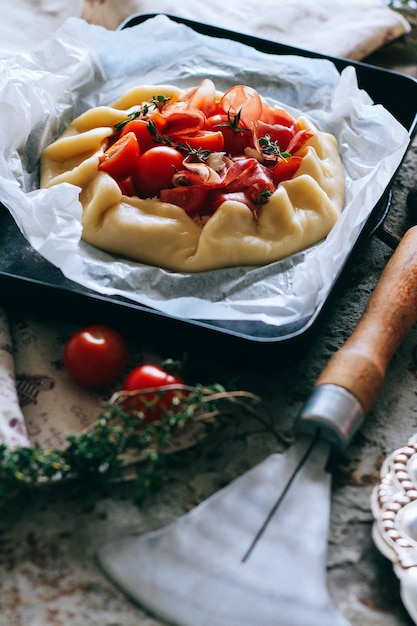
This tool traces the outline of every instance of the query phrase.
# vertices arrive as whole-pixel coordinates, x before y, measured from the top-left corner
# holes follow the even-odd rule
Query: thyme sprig
[[[155,144],[171,147],[175,149],[186,157],[190,157],[195,162],[205,162],[209,159],[211,152],[200,147],[196,148],[191,147],[189,143],[175,143],[166,135],[159,133],[155,124],[152,120],[148,120],[147,127],[149,132]]]
[[[123,129],[126,124],[135,119],[139,117],[146,117],[150,111],[158,109],[161,110],[169,101],[172,97],[167,97],[161,94],[152,97],[148,102],[144,102],[140,108],[131,112],[127,114],[127,119],[120,122],[114,125],[115,131],[119,132]]]
[[[141,112],[140,110],[136,110],[129,113],[128,112],[127,119],[126,119],[119,122],[114,125],[114,128],[116,132],[120,132],[126,125],[126,124],[135,119],[141,116]]]
[[[228,391],[220,385],[206,386],[173,385],[129,393],[119,392],[103,405],[103,409],[91,426],[80,433],[68,435],[64,448],[41,448],[38,444],[31,447],[12,447],[0,443],[0,504],[47,484],[53,484],[69,480],[110,482],[122,477],[128,460],[134,463],[137,475],[136,486],[136,499],[140,501],[164,483],[169,476],[167,462],[167,454],[176,450],[175,440],[197,425],[203,425],[203,430],[188,433],[192,441],[203,438],[207,428],[212,428],[216,420],[245,415],[258,418],[264,427],[273,430],[271,423],[260,409],[260,398],[246,391]],[[141,411],[125,411],[126,396],[139,395],[147,412],[150,407],[146,406],[146,397],[151,393],[161,397],[165,392],[176,390],[171,409],[157,421],[149,422]]]
[[[172,147],[180,151],[183,149],[182,145],[178,144],[174,144],[170,138],[166,135],[160,134],[154,121],[150,119],[147,123],[147,128],[155,144],[164,145],[169,146],[167,147]]]
[[[250,133],[250,129],[246,127],[241,125],[241,120],[242,108],[234,114],[229,111],[227,113],[227,124],[224,124],[229,126],[233,131],[233,132],[241,134],[245,131]]]
[[[267,203],[272,195],[272,193],[269,189],[265,188],[265,189],[261,191],[255,199],[254,201],[256,206],[261,206]]]
[[[287,159],[292,155],[288,152],[282,151],[277,141],[272,141],[270,135],[266,134],[265,136],[259,138],[259,143],[261,150],[265,155],[274,157],[278,162],[278,158]]]

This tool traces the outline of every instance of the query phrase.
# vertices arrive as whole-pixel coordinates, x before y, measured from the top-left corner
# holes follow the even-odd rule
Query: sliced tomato
[[[183,135],[184,134],[175,135],[171,135],[170,138],[174,144],[179,144],[185,147],[185,149],[190,148],[195,151],[199,149],[212,152],[224,152],[224,138],[221,131],[201,130],[195,134]]]
[[[302,161],[302,157],[295,156],[291,156],[286,159],[280,158],[274,167],[272,171],[274,180],[277,185],[285,180],[288,180],[292,178],[298,170],[300,166]]]
[[[160,200],[166,202],[174,204],[184,209],[187,214],[193,215],[201,211],[204,205],[208,195],[208,190],[204,185],[196,184],[198,185],[182,186],[162,190],[160,194]]]
[[[303,129],[296,132],[294,136],[288,145],[286,150],[291,154],[295,153],[309,141],[314,135],[314,131],[307,129]]]
[[[172,134],[192,134],[197,132],[204,127],[205,120],[206,118],[204,113],[197,107],[185,101],[176,101],[174,102],[170,102],[162,108],[161,115],[166,119],[166,126],[163,132],[168,136]]]
[[[207,119],[205,125],[206,130],[219,131],[222,133],[224,140],[224,150],[227,154],[234,155],[243,155],[246,147],[253,147],[254,145],[252,133],[250,129],[240,125],[239,120],[238,120],[224,113],[214,115]]]
[[[99,159],[99,170],[107,173],[118,181],[127,178],[131,173],[140,157],[140,149],[135,133],[127,133],[110,146]]]
[[[149,121],[144,119],[134,119],[126,124],[121,132],[120,136],[122,137],[128,133],[133,131],[138,141],[139,145],[141,154],[142,154],[147,150],[155,146],[154,135],[150,132],[149,125]]]
[[[183,157],[176,149],[166,146],[158,146],[150,149],[143,153],[136,163],[136,168],[132,175],[137,195],[142,198],[150,198],[158,196],[161,190],[167,188],[172,187],[172,178],[175,172],[182,169]]]
[[[198,86],[188,91],[180,100],[184,100],[195,106],[202,111],[208,117],[214,114],[217,110],[216,93],[215,85],[211,79],[203,79]]]
[[[231,88],[224,93],[220,101],[220,106],[226,114],[240,115],[240,119],[243,125],[249,127],[251,123],[261,118],[263,105],[260,96],[255,89],[244,85],[238,85]]]

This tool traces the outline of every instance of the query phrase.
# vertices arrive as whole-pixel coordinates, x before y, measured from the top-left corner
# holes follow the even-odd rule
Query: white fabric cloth
[[[10,57],[17,53],[24,53],[29,51],[49,36],[69,17],[80,17],[84,0],[14,0],[3,7],[2,16],[0,23],[0,58]]]
[[[382,0],[298,0],[263,0],[260,11],[255,0],[204,0],[183,0],[179,1],[167,0],[13,0],[3,13],[0,23],[0,58],[20,52],[27,52],[56,30],[69,16],[82,17],[91,23],[98,24],[110,29],[115,29],[130,15],[162,12],[312,50],[325,54],[350,58],[354,60],[363,58],[381,46],[409,31],[411,27],[402,16],[386,6]]]
[[[110,29],[116,29],[123,20],[136,13],[143,14],[161,12],[182,17],[310,50],[325,54],[358,60],[368,55],[383,45],[409,31],[411,27],[402,16],[390,9],[380,0],[276,0],[263,0],[261,4],[253,0],[204,0],[183,0],[179,1],[167,0],[84,0],[82,15],[89,22],[102,25]]]

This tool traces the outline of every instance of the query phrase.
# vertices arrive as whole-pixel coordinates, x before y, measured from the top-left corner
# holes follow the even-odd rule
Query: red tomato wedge
[[[126,124],[121,132],[120,137],[122,137],[132,131],[135,135],[139,145],[141,155],[147,150],[155,146],[154,134],[153,136],[149,129],[149,121],[145,119],[134,119]]]
[[[272,171],[274,180],[276,184],[292,178],[300,167],[303,158],[296,156],[291,156],[285,159],[282,158],[278,160]]]
[[[107,173],[117,180],[122,180],[128,177],[131,173],[140,156],[140,149],[135,133],[127,133],[110,146],[99,159],[99,164],[98,169]]]
[[[170,138],[174,144],[178,144],[196,150],[200,149],[211,152],[223,152],[225,148],[224,136],[221,131],[200,130],[200,131],[192,135],[171,135]]]

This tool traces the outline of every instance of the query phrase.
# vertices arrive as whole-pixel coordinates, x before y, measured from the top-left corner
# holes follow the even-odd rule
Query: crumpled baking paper
[[[366,220],[396,171],[409,143],[408,133],[381,105],[374,105],[366,93],[358,89],[354,70],[351,66],[340,75],[330,61],[295,56],[274,56],[258,52],[240,43],[203,36],[161,15],[135,27],[119,31],[109,31],[74,18],[68,19],[55,35],[27,56],[4,61],[0,66],[0,99],[2,110],[0,125],[0,200],[10,211],[22,232],[36,250],[74,281],[103,294],[117,294],[172,315],[187,319],[236,320],[259,320],[273,326],[294,323],[311,315],[327,296]],[[136,84],[173,83],[183,87],[196,85],[206,76],[212,77],[219,90],[240,82],[252,86],[265,96],[280,102],[291,111],[309,115],[319,128],[337,136],[346,174],[346,205],[341,217],[325,241],[309,250],[279,262],[258,268],[243,267],[192,274],[178,274],[113,257],[81,241],[79,189],[67,184],[39,190],[39,159],[43,149],[61,133],[72,119],[91,106],[110,103]]]

